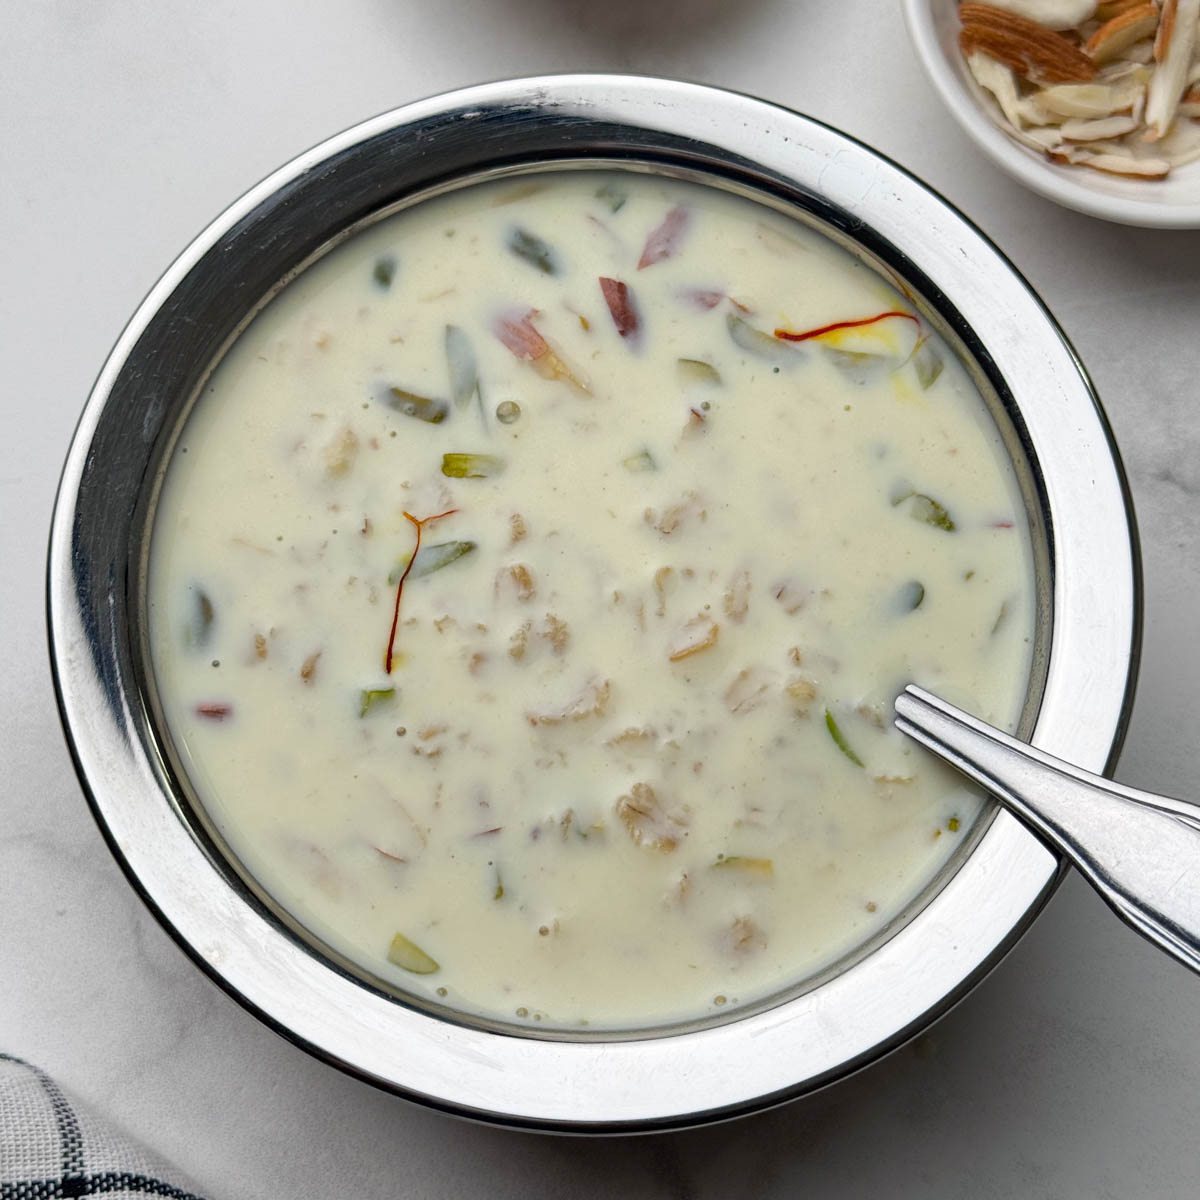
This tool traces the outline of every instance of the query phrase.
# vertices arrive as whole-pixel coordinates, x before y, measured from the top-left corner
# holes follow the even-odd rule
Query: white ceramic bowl
[[[1011,139],[993,120],[993,102],[971,78],[958,45],[958,0],[903,0],[905,19],[916,54],[943,102],[965,131],[996,164],[1030,189],[1064,206],[1095,217],[1131,225],[1162,228],[1200,228],[1200,159],[1172,171],[1166,180],[1143,180],[1107,175],[1084,168],[1060,165]]]

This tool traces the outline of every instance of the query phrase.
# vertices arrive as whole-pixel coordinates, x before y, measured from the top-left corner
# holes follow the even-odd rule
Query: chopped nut
[[[728,870],[763,879],[773,878],[774,874],[773,860],[765,857],[753,857],[741,855],[725,855],[721,854],[712,865],[714,869]]]
[[[550,643],[553,653],[558,654],[564,653],[569,641],[569,629],[567,623],[551,613],[547,613],[545,617],[540,635]]]
[[[744,955],[765,949],[767,945],[767,937],[760,927],[748,916],[739,916],[732,923],[726,935],[729,948],[736,953]]]
[[[674,663],[717,645],[719,626],[708,614],[701,613],[686,623],[677,633],[668,646],[668,658]]]
[[[268,646],[267,637],[257,632],[254,636],[254,654],[256,659],[261,660],[266,659],[268,654]]]
[[[305,683],[311,683],[315,674],[317,664],[322,652],[318,650],[307,657],[302,664],[300,671],[300,676]]]
[[[526,621],[511,635],[508,653],[513,660],[518,662],[523,660],[527,651],[528,638],[532,625],[532,621]]]
[[[628,751],[649,750],[655,746],[657,739],[654,730],[646,727],[629,727],[622,732],[609,739],[606,745]]]
[[[1138,41],[1154,33],[1159,23],[1157,5],[1150,3],[1143,3],[1114,16],[1099,27],[1085,43],[1084,50],[1097,64],[1106,63],[1115,58]]]
[[[675,534],[685,522],[690,522],[694,518],[704,521],[708,515],[696,492],[688,491],[681,501],[667,509],[660,517],[654,509],[645,509],[644,519],[662,534],[668,536]]]
[[[398,931],[392,940],[387,956],[389,962],[407,971],[417,974],[431,974],[439,971],[439,964],[418,946]]]
[[[748,713],[768,700],[777,675],[774,671],[757,666],[741,670],[724,693],[724,701],[731,713],[738,714]]]
[[[607,708],[611,692],[611,682],[606,679],[594,678],[587,683],[579,695],[559,711],[525,714],[531,725],[555,725],[570,721],[576,721],[592,716],[603,715]]]
[[[511,544],[515,545],[524,539],[527,535],[527,527],[524,519],[521,514],[513,512],[510,518]]]
[[[536,589],[532,573],[526,564],[517,564],[501,569],[496,576],[495,591],[498,598],[506,587],[511,587],[518,602],[527,602],[535,596]]]
[[[353,431],[347,427],[341,430],[326,446],[323,451],[326,474],[334,478],[345,476],[353,466],[359,449],[359,441]]]
[[[669,812],[648,783],[641,782],[634,784],[630,794],[619,797],[615,809],[637,845],[664,852],[674,851],[681,838],[685,836],[690,817],[689,809],[685,805]]]
[[[808,718],[810,711],[810,706],[817,696],[818,692],[816,685],[809,679],[802,677],[795,677],[786,684],[784,690],[793,711],[799,718]]]
[[[1164,0],[1153,55],[1158,65],[1150,81],[1147,96],[1146,123],[1150,127],[1145,140],[1156,141],[1165,137],[1174,119],[1177,106],[1186,86],[1200,19],[1200,4],[1195,0]]]
[[[654,588],[658,598],[658,605],[656,609],[656,615],[660,617],[665,616],[667,591],[674,573],[673,568],[669,566],[663,566],[656,570],[654,576]]]
[[[723,609],[727,618],[736,623],[741,623],[747,615],[749,603],[751,582],[749,570],[740,570],[733,575],[723,597]]]

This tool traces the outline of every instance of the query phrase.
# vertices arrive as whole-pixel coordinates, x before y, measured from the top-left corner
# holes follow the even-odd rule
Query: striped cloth
[[[155,1159],[147,1151],[67,1098],[54,1081],[39,1068],[0,1052],[0,1200],[44,1200],[102,1195],[119,1200],[158,1196],[182,1200],[204,1200],[194,1187],[176,1172]]]

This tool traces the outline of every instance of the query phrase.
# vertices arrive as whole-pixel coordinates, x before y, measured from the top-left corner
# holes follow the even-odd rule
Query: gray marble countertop
[[[245,1200],[281,1197],[781,1197],[786,1196],[1193,1197],[1200,1180],[1200,982],[1129,932],[1072,876],[1014,953],[946,1019],[881,1063],[807,1100],[717,1128],[637,1139],[590,1141],[508,1133],[429,1113],[337,1073],[274,1035],[202,977],[141,905],[108,854],[82,798],[58,727],[44,647],[43,556],[57,475],[84,397],[120,328],[159,273],[206,222],[269,170],[328,134],[388,107],[448,88],[507,75],[594,69],[673,75],[748,91],[812,114],[865,140],[916,172],[976,220],[1027,274],[1074,341],[1102,393],[1129,471],[1145,551],[1146,631],[1139,697],[1118,777],[1147,789],[1196,795],[1194,720],[1200,705],[1200,423],[1200,233],[1134,231],[1074,215],[1024,191],[981,157],[942,109],[910,54],[897,7],[874,0],[661,0],[653,6],[631,0],[276,0],[58,2],[0,8],[0,102],[7,150],[0,201],[6,231],[0,256],[3,555],[0,582],[5,638],[0,766],[0,1048],[35,1061],[96,1108],[185,1170],[214,1197]]]

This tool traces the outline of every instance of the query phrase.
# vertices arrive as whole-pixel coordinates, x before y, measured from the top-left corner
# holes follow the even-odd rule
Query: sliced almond
[[[959,16],[963,27],[958,41],[965,56],[981,51],[1010,67],[1020,75],[1033,81],[1050,83],[1083,82],[1094,78],[1096,63],[1068,38],[1018,14],[986,4],[966,3],[960,5]]]
[[[1155,57],[1158,64],[1148,87],[1146,109],[1147,141],[1155,141],[1165,137],[1175,116],[1177,106],[1187,84],[1200,16],[1200,0],[1165,0],[1155,48]]]
[[[1154,33],[1159,23],[1159,16],[1156,4],[1146,3],[1138,7],[1130,8],[1106,22],[1085,42],[1084,51],[1098,64],[1107,63],[1121,54],[1136,42]]]

